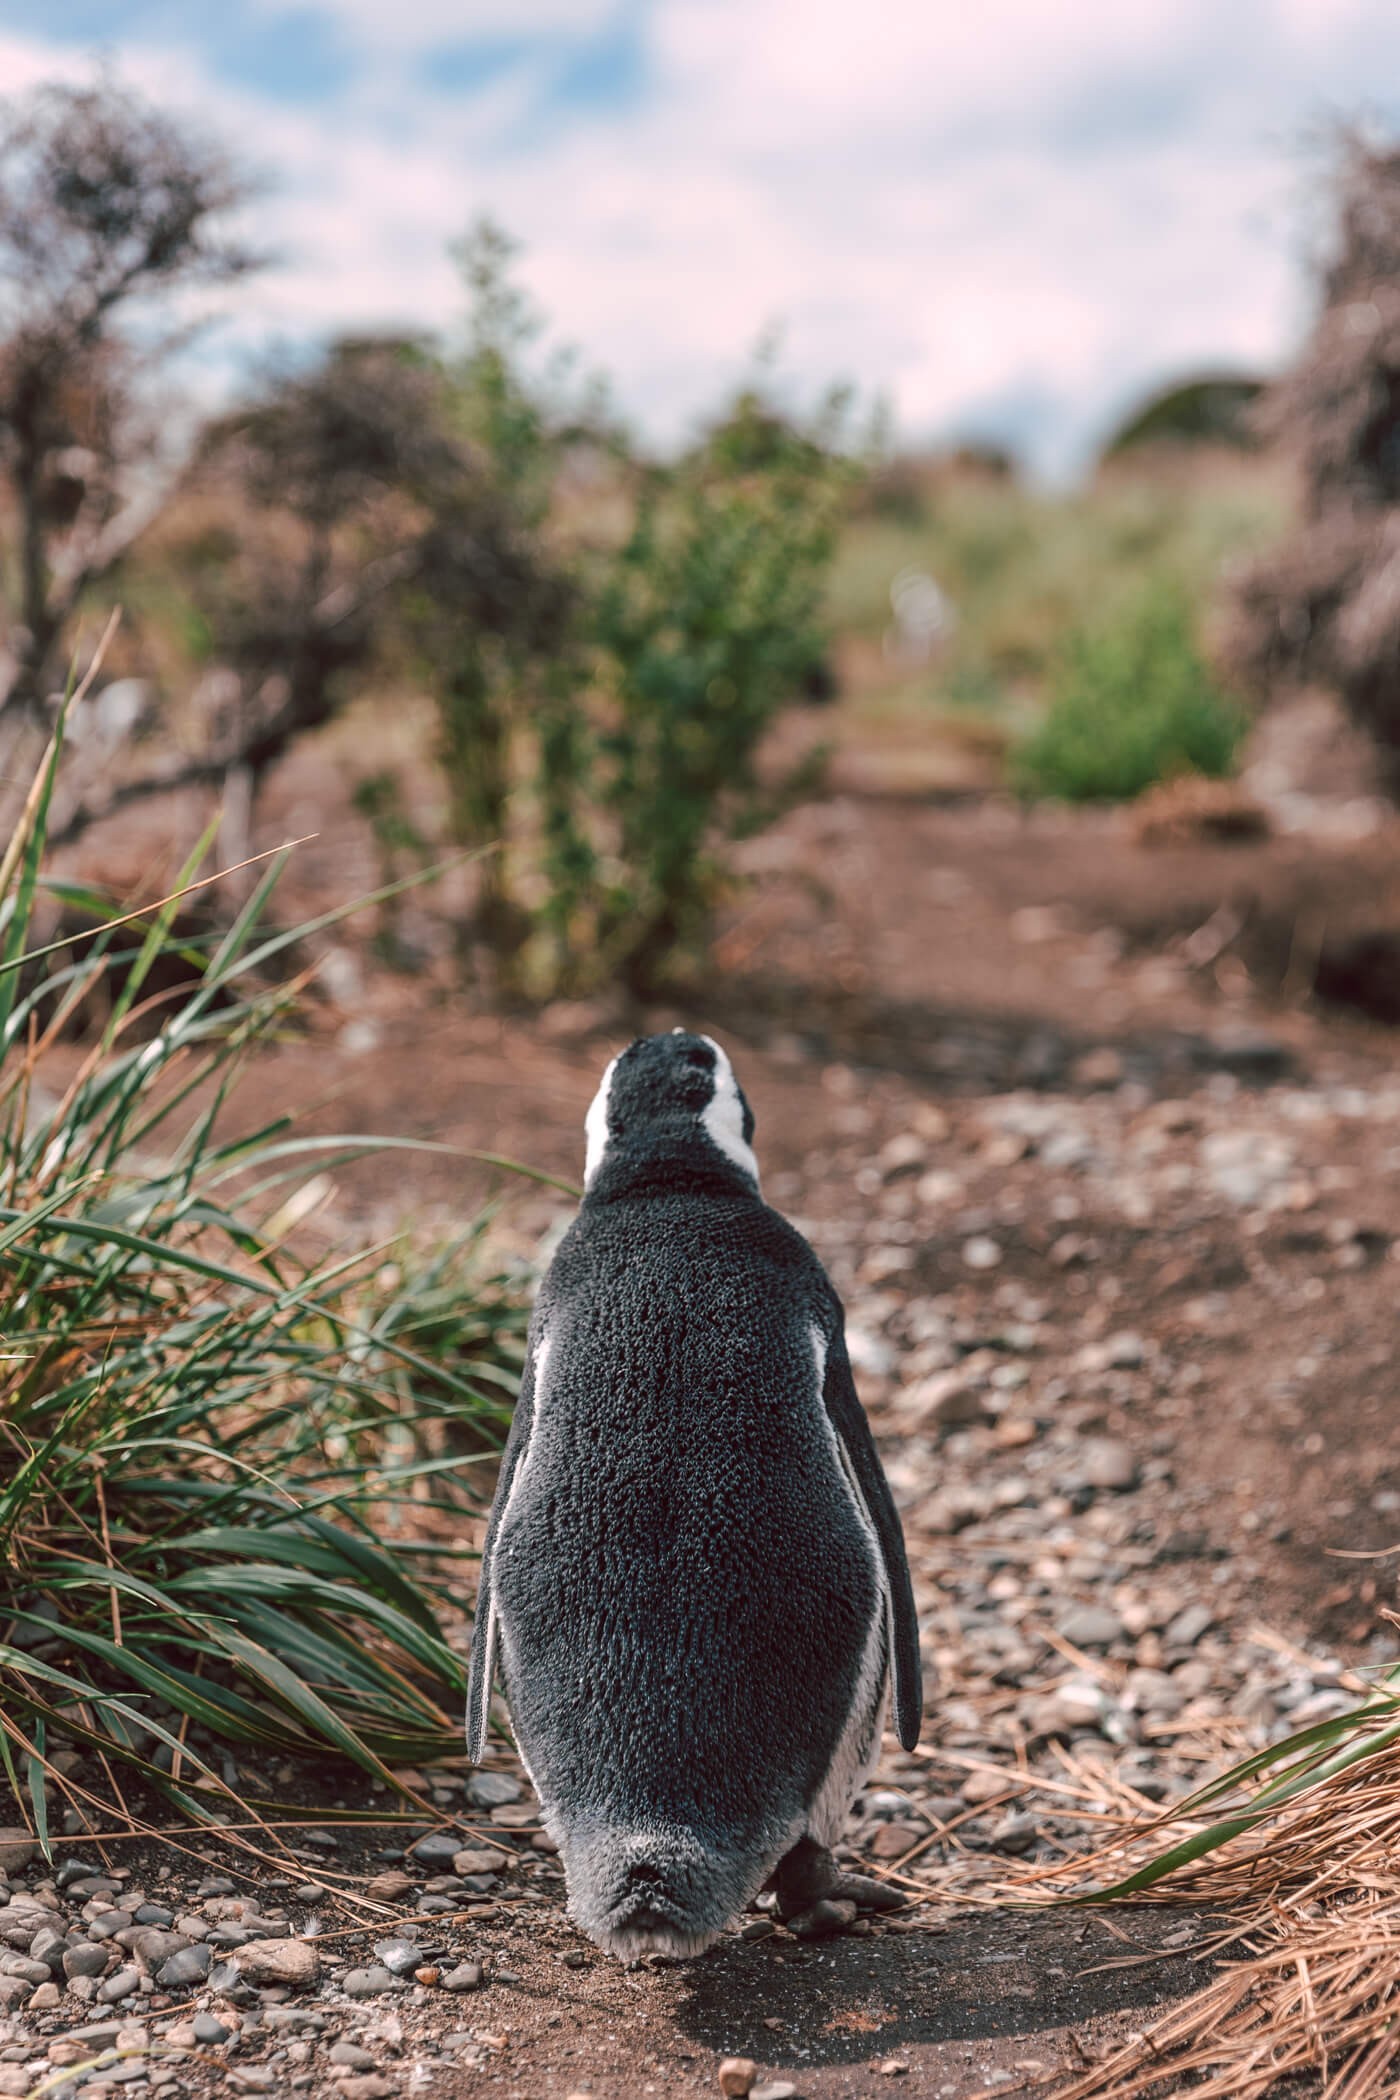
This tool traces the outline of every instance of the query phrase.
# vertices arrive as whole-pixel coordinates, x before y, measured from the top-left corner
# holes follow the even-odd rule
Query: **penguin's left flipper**
[[[887,1910],[901,1907],[907,1898],[888,1885],[870,1876],[842,1873],[829,1849],[809,1837],[799,1840],[783,1858],[771,1877],[780,1918],[801,1936],[838,1928],[840,1919],[825,1920],[816,1907],[826,1903],[853,1902],[860,1910]]]
[[[509,1501],[510,1491],[528,1449],[533,1424],[535,1391],[543,1332],[531,1332],[520,1390],[501,1464],[499,1479],[486,1539],[482,1552],[471,1647],[467,1704],[466,1748],[469,1762],[479,1764],[485,1752],[497,1647],[497,1626],[492,1599],[492,1559],[497,1534]]]
[[[905,1750],[913,1750],[919,1738],[922,1718],[922,1684],[916,1612],[901,1527],[864,1411],[856,1392],[842,1329],[839,1324],[826,1352],[823,1395],[825,1407],[838,1436],[877,1537],[889,1592],[893,1627],[894,1709],[898,1739]]]

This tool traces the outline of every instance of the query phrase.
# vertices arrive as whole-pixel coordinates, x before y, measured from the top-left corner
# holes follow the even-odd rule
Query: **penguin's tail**
[[[561,1846],[570,1893],[570,1914],[597,1945],[625,1961],[635,1961],[650,1953],[680,1958],[698,1955],[713,1942],[761,1884],[769,1862],[760,1858],[735,1857],[705,1846],[694,1832],[680,1826],[638,1829],[602,1828],[565,1839]]]

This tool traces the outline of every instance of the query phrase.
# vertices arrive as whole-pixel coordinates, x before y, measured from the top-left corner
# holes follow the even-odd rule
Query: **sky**
[[[88,77],[96,59],[228,145],[264,182],[249,229],[277,257],[203,349],[226,385],[269,347],[287,353],[346,330],[452,328],[463,309],[449,243],[485,211],[520,241],[519,276],[559,342],[611,379],[616,406],[646,443],[682,440],[751,368],[756,343],[776,334],[784,386],[803,404],[837,380],[889,401],[902,440],[921,445],[970,436],[1008,443],[1044,476],[1072,475],[1125,410],[1156,385],[1200,370],[1274,370],[1306,326],[1321,135],[1343,115],[1400,122],[1400,6],[1389,0],[708,0],[93,0],[0,0],[0,89],[14,94],[44,77]]]

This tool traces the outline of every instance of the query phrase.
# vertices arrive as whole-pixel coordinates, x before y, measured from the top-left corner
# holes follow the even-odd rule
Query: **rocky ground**
[[[1034,1914],[1002,1900],[1098,1842],[1118,1815],[1165,1810],[1231,1759],[1355,1702],[1372,1672],[1397,1660],[1393,1561],[1337,1557],[1392,1547],[1400,1533],[1400,1462],[1390,1384],[1400,1248],[1400,1086],[1387,1033],[1261,998],[1179,929],[1146,955],[1109,920],[1115,856],[1137,851],[1088,828],[1078,847],[1008,833],[1003,817],[918,810],[860,828],[846,811],[795,818],[796,849],[726,934],[753,985],[770,962],[784,998],[717,989],[703,1010],[633,1016],[578,1006],[520,1022],[369,990],[266,1060],[267,1089],[333,1127],[378,1128],[522,1154],[553,1172],[576,1172],[582,1114],[604,1059],[634,1025],[718,1024],[757,1108],[766,1195],[809,1233],[847,1301],[853,1363],[904,1518],[922,1626],[929,1701],[923,1742],[888,1754],[853,1818],[849,1851],[908,1897],[904,1911],[807,1943],[757,1912],[700,1962],[621,1970],[567,1924],[552,1846],[503,1747],[490,1773],[421,1773],[438,1826],[300,1828],[288,1858],[262,1862],[206,1838],[175,1851],[67,1835],[48,1864],[10,1852],[0,1937],[0,2093],[289,2092],[554,2100],[722,2090],[785,2094],[964,2096],[1017,2089],[1082,2061],[1142,2009],[1193,1987],[1212,1925],[1177,1910]],[[381,1231],[404,1196],[401,1172],[368,1165],[336,1193],[344,1214]],[[819,860],[831,907],[830,974],[792,975],[808,934],[802,852]],[[461,1200],[461,1170],[425,1161],[414,1208],[446,1218]],[[510,1225],[522,1250],[558,1225],[559,1199],[531,1194]],[[883,1006],[831,985],[861,967],[879,976]],[[1200,867],[1192,912],[1214,910]]]

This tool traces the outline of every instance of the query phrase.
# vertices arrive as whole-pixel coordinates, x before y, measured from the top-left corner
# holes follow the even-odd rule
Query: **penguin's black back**
[[[500,1516],[491,1569],[512,1717],[537,1784],[583,1826],[679,1822],[726,1845],[768,1843],[774,1830],[801,1814],[822,1783],[846,1727],[871,1627],[885,1607],[868,1531],[845,1481],[822,1395],[821,1356],[840,1329],[840,1306],[811,1248],[722,1158],[670,1157],[610,1157],[555,1256],[535,1312],[534,1347],[542,1357],[527,1445]]]

